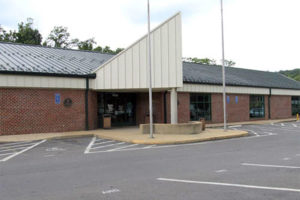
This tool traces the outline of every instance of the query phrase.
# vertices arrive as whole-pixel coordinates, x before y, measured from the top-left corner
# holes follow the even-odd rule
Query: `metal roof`
[[[27,45],[21,44],[0,42],[0,71],[25,72],[50,73],[62,74],[85,75],[90,73],[95,69],[101,65],[107,60],[114,56],[114,55],[98,53],[99,52],[85,51],[75,50],[58,48],[54,48],[32,45]]]
[[[254,70],[232,67],[225,67],[226,77],[226,85],[237,86],[259,87],[270,88],[295,89],[300,89],[300,82],[291,79],[279,73],[275,72],[270,72]],[[222,85],[222,67],[215,65],[206,65],[183,62],[183,81],[186,83]]]
[[[91,73],[105,62],[114,56],[110,54],[104,54],[96,52],[57,48],[12,43],[0,42],[0,71],[17,72],[31,72],[55,74],[76,75],[86,75]],[[232,67],[226,67],[226,84],[233,86],[263,87],[268,88],[296,89],[300,89],[300,83],[285,76],[279,73],[245,69]],[[196,64],[194,63],[183,62],[183,82],[188,83],[222,85],[222,79],[221,66]]]

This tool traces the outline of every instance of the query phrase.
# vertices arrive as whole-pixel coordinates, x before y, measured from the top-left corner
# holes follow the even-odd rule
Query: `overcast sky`
[[[300,68],[300,11],[300,0],[224,0],[225,58],[235,61],[237,67],[273,71],[288,69]],[[94,37],[99,45],[103,46],[107,45],[113,48],[121,47],[125,48],[145,34],[147,30],[146,0],[0,0],[0,25],[7,29],[16,29],[19,22],[24,21],[29,17],[33,18],[35,27],[39,29],[45,39],[54,26],[68,26],[71,37],[83,40]],[[220,0],[150,0],[152,28],[160,23],[178,11],[182,11],[183,45],[183,57],[213,58],[220,62],[221,56]]]

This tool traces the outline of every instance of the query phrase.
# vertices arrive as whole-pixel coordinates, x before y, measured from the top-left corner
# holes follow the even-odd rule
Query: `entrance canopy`
[[[152,85],[153,89],[164,89],[181,87],[183,86],[182,63],[182,47],[181,24],[181,13],[179,12],[151,31],[151,39],[152,61],[153,65],[152,70]],[[92,72],[97,74],[96,79],[91,82],[91,87],[96,90],[123,90],[148,89],[149,77],[147,62],[148,56],[147,39],[147,35],[146,35],[124,50],[103,64]]]

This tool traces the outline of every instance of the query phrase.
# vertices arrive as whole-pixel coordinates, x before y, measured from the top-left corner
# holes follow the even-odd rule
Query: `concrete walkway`
[[[280,123],[287,122],[296,121],[296,118],[289,118],[285,119],[271,120],[258,120],[239,122],[228,123],[227,125],[229,126],[240,125],[247,125],[251,124],[258,125],[263,124]],[[206,127],[210,128],[215,127],[223,127],[223,123],[217,123],[215,124],[206,124]]]
[[[16,135],[12,135],[0,136],[0,143],[7,142],[29,141],[47,139],[65,138],[85,136],[90,136],[94,135],[102,138],[132,143],[141,144],[171,144],[188,143],[229,138],[246,136],[248,134],[246,131],[234,130],[229,130],[225,132],[221,129],[208,129],[203,132],[199,134],[185,135],[170,135],[154,134],[154,138],[149,138],[149,134],[140,134],[138,127],[128,127],[126,128],[120,128],[105,130],[106,129],[101,129],[89,131],[78,131],[70,132],[52,133],[32,134]]]
[[[246,136],[248,134],[246,131],[234,130],[229,130],[225,132],[221,129],[216,129],[212,127],[220,127],[224,124],[207,124],[207,126],[212,128],[208,128],[203,132],[199,134],[185,135],[170,135],[154,134],[154,138],[149,138],[149,134],[140,134],[138,127],[115,128],[106,130],[102,129],[87,131],[76,131],[70,132],[50,133],[32,134],[16,135],[8,135],[0,136],[0,143],[9,142],[29,141],[46,139],[65,138],[87,136],[92,136],[94,135],[102,138],[109,139],[126,142],[140,144],[171,144],[188,143],[205,141],[238,137]],[[254,124],[265,124],[285,122],[291,121],[295,121],[295,118],[289,118],[291,119],[275,120],[268,120],[254,121],[244,122],[230,123],[227,125]]]

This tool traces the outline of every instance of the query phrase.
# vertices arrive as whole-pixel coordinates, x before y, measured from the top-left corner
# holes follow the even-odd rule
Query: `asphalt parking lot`
[[[236,199],[240,200],[249,199],[300,199],[300,122],[295,122],[259,125],[232,126],[231,129],[249,130],[250,135],[246,137],[198,143],[178,145],[142,145],[126,143],[94,137],[85,137],[0,144],[0,189],[1,199],[10,200],[52,200],[62,199],[66,200],[83,199],[87,200],[102,199],[126,199],[130,200],[151,199],[161,199],[174,200],[189,199],[193,200],[206,199],[220,200],[226,199],[231,200]]]

